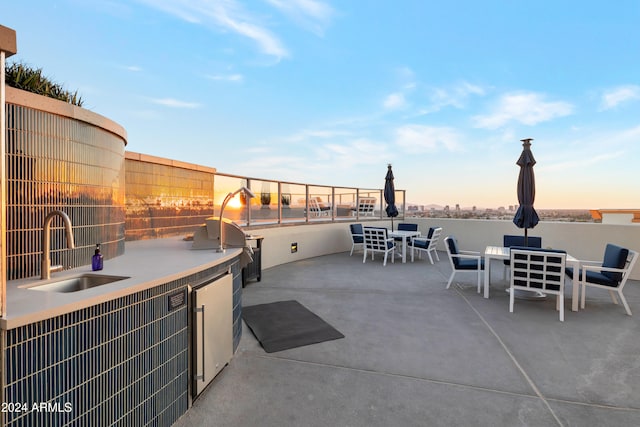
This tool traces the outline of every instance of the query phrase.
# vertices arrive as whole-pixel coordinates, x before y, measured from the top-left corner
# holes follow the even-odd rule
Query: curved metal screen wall
[[[108,259],[124,253],[125,196],[124,187],[124,142],[122,138],[89,123],[19,105],[7,103],[6,166],[7,172],[7,279],[11,280],[40,275],[42,229],[45,216],[52,210],[59,209],[67,213],[72,222],[76,249],[67,250],[61,219],[55,216],[52,224],[51,241],[51,265],[62,265],[65,269],[90,264],[96,244],[100,242],[102,255]]]
[[[202,167],[196,171],[197,166],[141,154],[127,152],[125,165],[126,173],[126,240],[134,240],[165,237],[173,235],[192,233],[214,214],[213,198],[214,184],[214,169]]]

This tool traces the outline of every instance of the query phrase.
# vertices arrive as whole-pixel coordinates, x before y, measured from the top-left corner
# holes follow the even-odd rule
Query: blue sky
[[[19,54],[11,58],[43,69],[46,75],[83,95],[85,107],[122,125],[128,131],[128,150],[214,167],[220,172],[260,178],[352,187],[382,188],[388,162],[393,165],[396,187],[407,190],[407,200],[412,203],[490,207],[517,205],[516,186],[521,139],[533,138],[538,208],[640,208],[638,168],[640,155],[640,1],[477,1],[433,2],[428,1],[204,0],[35,0],[3,4],[1,24],[16,30]]]

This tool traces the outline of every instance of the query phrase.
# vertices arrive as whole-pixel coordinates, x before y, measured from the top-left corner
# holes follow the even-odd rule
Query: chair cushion
[[[521,247],[525,247],[525,240],[523,235],[503,235],[503,247],[511,247],[516,246]],[[542,244],[541,237],[533,236],[528,236],[526,248],[527,247],[541,248]],[[510,264],[510,260],[503,260],[504,265],[509,266]]]
[[[523,235],[503,235],[503,247],[521,246],[525,246],[525,239]],[[533,236],[527,236],[527,247],[541,248],[542,244],[541,237]]]
[[[422,239],[417,239],[413,240],[412,245],[410,241],[410,246],[413,246],[417,248],[427,249],[429,247],[430,241],[430,240],[420,238]]]
[[[455,255],[459,254],[459,252],[456,239],[452,236],[450,236],[446,241],[448,246],[448,250],[450,254]],[[452,261],[455,267],[457,268],[461,260],[457,257],[452,257]]]
[[[408,223],[399,223],[398,226],[397,230],[412,231],[418,231],[418,224]]]
[[[431,239],[435,230],[438,227],[430,227],[427,234],[426,238],[429,239]]]
[[[364,242],[363,233],[363,228],[362,224],[350,224],[350,228],[352,236],[352,239],[353,243],[358,243],[356,244],[362,243]]]
[[[622,269],[625,267],[626,261],[629,253],[628,249],[612,244],[607,244],[605,250],[604,258],[602,266],[604,267]],[[605,271],[601,273],[616,282],[621,282],[623,274],[619,272],[609,272]]]
[[[618,287],[619,282],[614,280],[600,272],[593,271],[587,270],[586,275],[586,282],[598,284],[605,286]],[[567,276],[573,278],[574,269],[568,266],[565,270]],[[583,277],[582,276],[582,268],[578,272],[579,278]]]
[[[456,269],[459,270],[477,270],[477,268],[478,264],[476,259],[458,259],[458,257],[453,258],[458,260],[458,264],[456,265]],[[480,269],[484,271],[484,260],[482,257],[480,260]]]

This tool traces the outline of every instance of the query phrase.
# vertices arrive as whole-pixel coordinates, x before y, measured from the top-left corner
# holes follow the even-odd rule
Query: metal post
[[[6,56],[4,50],[0,50],[0,147],[0,175],[1,179],[0,198],[0,234],[0,281],[1,285],[0,304],[0,316],[6,315],[6,287],[7,265],[6,259],[7,255],[7,251],[6,247],[7,243],[6,235],[7,231],[6,216],[6,195],[7,191],[6,162],[6,129],[5,76],[5,66]]]
[[[6,58],[17,53],[16,33],[13,29],[0,25],[0,318],[6,314],[6,288],[7,266],[7,216],[6,212],[7,208],[7,182],[6,159],[6,102],[5,79],[5,66]]]

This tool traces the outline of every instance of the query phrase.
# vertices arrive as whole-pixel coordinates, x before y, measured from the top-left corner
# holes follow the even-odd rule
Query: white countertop
[[[7,314],[0,319],[0,329],[10,329],[84,308],[169,282],[230,260],[240,255],[243,248],[230,248],[221,253],[211,249],[191,250],[192,242],[179,237],[125,242],[125,254],[109,260],[105,259],[103,271],[92,272],[90,265],[51,274],[51,279],[43,282],[39,277],[7,282]],[[126,276],[130,278],[75,292],[66,293],[28,289],[29,287],[57,281],[85,273],[94,273],[104,275]]]

